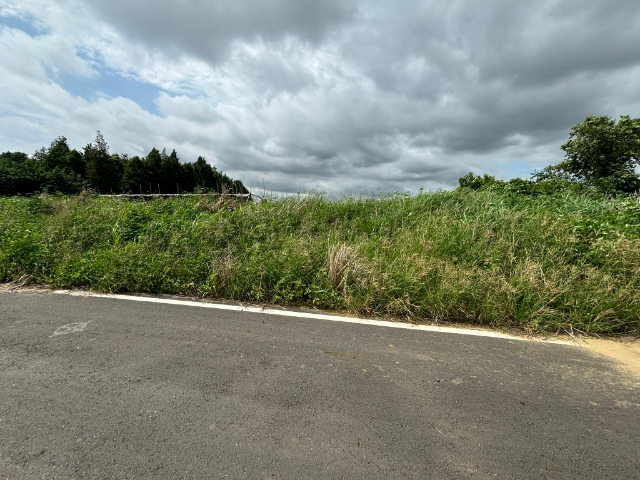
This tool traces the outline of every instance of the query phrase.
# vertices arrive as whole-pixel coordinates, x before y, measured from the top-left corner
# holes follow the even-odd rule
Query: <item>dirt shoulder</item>
[[[640,339],[636,336],[634,337],[591,338],[584,338],[579,341],[579,344],[588,350],[597,354],[607,357],[616,361],[620,367],[629,372],[640,375]]]

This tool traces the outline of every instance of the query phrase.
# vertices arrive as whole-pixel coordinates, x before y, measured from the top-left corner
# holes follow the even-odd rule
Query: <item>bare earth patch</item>
[[[594,338],[582,339],[580,344],[589,350],[598,354],[606,356],[615,360],[621,367],[630,372],[640,375],[640,339],[637,337],[623,338],[616,338],[604,339]]]
[[[14,283],[0,283],[0,293],[14,292],[21,291],[32,291],[45,292],[50,290],[41,285],[22,285]]]

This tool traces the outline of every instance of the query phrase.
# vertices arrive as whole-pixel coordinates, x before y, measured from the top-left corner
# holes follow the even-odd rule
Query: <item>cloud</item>
[[[216,62],[220,61],[227,55],[234,43],[241,41],[251,43],[255,41],[278,42],[290,35],[303,42],[319,44],[331,29],[351,18],[354,10],[348,3],[338,0],[325,0],[320,2],[312,0],[240,0],[231,2],[223,0],[200,0],[191,2],[166,0],[154,2],[152,8],[147,4],[125,0],[112,0],[108,2],[93,0],[88,3],[99,18],[103,18],[129,38],[145,43],[149,48],[161,48],[177,56],[188,54]]]
[[[192,160],[201,155],[224,171],[251,184],[278,191],[295,191],[311,187],[333,192],[367,190],[402,191],[453,186],[466,171],[487,172],[507,179],[561,160],[560,146],[567,138],[570,127],[592,114],[640,116],[637,80],[640,69],[640,17],[636,0],[621,0],[612,5],[593,0],[546,0],[529,4],[504,0],[472,1],[293,1],[157,1],[151,8],[138,2],[0,0],[0,18],[19,18],[0,27],[0,87],[5,94],[0,99],[0,148],[30,151],[64,134],[78,148],[89,142],[100,128],[114,151],[143,155],[154,147],[176,148],[181,159]]]

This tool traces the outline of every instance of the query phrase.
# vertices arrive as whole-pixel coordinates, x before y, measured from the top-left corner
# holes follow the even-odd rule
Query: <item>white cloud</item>
[[[30,36],[16,29],[0,27],[0,148],[31,152],[62,134],[79,149],[100,129],[114,151],[145,155],[152,147],[176,149],[181,158],[192,161],[200,154],[234,177],[275,190],[294,191],[311,187],[334,192],[365,190],[413,190],[455,185],[457,178],[470,170],[502,176],[522,175],[561,159],[560,147],[571,126],[591,114],[640,116],[640,102],[636,80],[640,71],[640,20],[636,0],[621,1],[604,9],[600,3],[571,0],[520,4],[504,0],[493,0],[480,6],[470,1],[370,2],[353,3],[286,0],[225,2],[155,2],[153,10],[136,2],[0,0],[0,14],[37,22],[42,35]],[[133,99],[118,95],[84,98],[62,88],[61,74],[97,79],[107,70],[162,89],[155,101],[160,117],[143,110]]]

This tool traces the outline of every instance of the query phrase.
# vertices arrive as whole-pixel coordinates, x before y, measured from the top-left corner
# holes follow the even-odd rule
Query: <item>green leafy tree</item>
[[[193,176],[197,187],[201,188],[207,191],[214,191],[220,193],[225,189],[230,192],[237,193],[248,193],[248,191],[244,186],[241,181],[232,179],[207,163],[204,157],[200,156],[193,165]]]
[[[35,153],[34,158],[41,158],[42,169],[46,172],[52,171],[58,169],[74,176],[81,175],[83,178],[86,174],[86,163],[81,153],[75,150],[70,149],[64,136],[60,136],[53,141],[47,149],[43,148]]]
[[[631,192],[640,188],[640,178],[635,172],[635,167],[640,164],[640,119],[632,119],[628,116],[621,116],[618,121],[607,116],[589,116],[582,123],[571,128],[569,141],[560,147],[565,151],[565,160],[533,174],[539,180],[547,180],[553,178],[559,178],[582,182],[598,187],[605,191]]]
[[[35,152],[34,153],[32,157],[38,164],[42,166],[44,164],[47,153],[47,148],[45,147],[41,147],[40,149]]]
[[[479,190],[483,188],[487,187],[496,183],[496,178],[485,173],[483,176],[475,175],[471,172],[459,178],[459,186],[463,188],[469,188],[473,190]]]
[[[76,150],[72,149],[67,153],[66,157],[65,162],[67,169],[80,176],[86,179],[86,162],[82,154]]]
[[[78,194],[87,186],[85,180],[79,175],[62,167],[58,166],[57,167],[44,173],[44,177],[41,185],[41,189],[50,193],[73,194]]]
[[[39,191],[43,179],[41,166],[38,161],[21,152],[5,152],[0,154],[0,196],[23,195]]]
[[[63,136],[59,136],[51,143],[49,148],[47,149],[43,159],[43,168],[48,171],[53,170],[58,167],[65,169],[67,165],[67,156],[70,151],[70,149],[67,143],[67,139]]]

